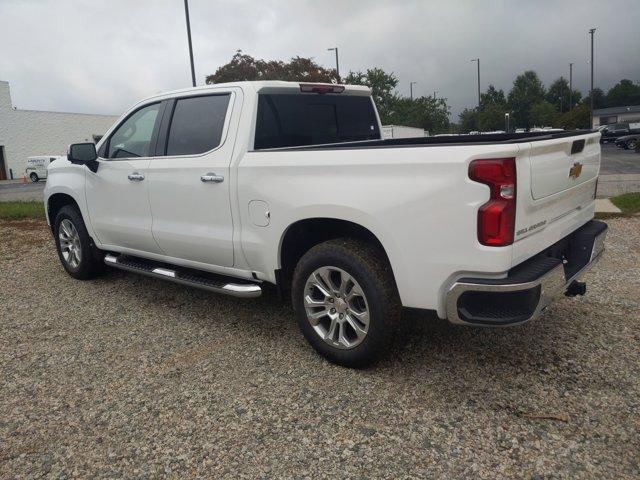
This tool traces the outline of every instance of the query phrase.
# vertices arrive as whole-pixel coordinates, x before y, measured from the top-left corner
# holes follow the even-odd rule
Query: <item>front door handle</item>
[[[204,175],[203,174],[200,178],[202,182],[207,182],[220,183],[224,181],[224,177],[211,172]]]
[[[128,178],[131,182],[132,181],[138,182],[144,180],[144,175],[137,172],[134,172],[130,174],[129,173]]]

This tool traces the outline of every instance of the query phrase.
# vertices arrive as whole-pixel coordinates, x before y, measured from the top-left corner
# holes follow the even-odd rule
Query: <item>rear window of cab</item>
[[[371,97],[364,96],[302,94],[259,94],[254,146],[255,150],[370,140],[379,139],[380,135],[376,114]]]

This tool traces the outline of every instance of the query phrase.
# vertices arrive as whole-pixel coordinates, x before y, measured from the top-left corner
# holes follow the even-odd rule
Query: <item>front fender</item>
[[[49,216],[48,208],[50,199],[53,195],[60,194],[66,195],[72,198],[78,206],[88,232],[93,238],[94,234],[87,206],[85,191],[86,169],[83,165],[74,165],[70,164],[61,167],[48,169],[47,181],[44,192],[44,205],[48,224],[50,225],[53,220]]]

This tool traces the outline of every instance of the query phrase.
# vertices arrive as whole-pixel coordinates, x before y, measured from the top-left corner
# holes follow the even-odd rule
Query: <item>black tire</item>
[[[637,141],[635,140],[629,140],[626,145],[626,149],[635,150],[637,145]]]
[[[361,241],[343,238],[327,241],[315,246],[305,253],[296,266],[292,284],[292,300],[300,329],[307,340],[317,352],[331,362],[345,367],[358,368],[369,366],[381,358],[386,352],[393,338],[401,313],[401,303],[391,268],[383,253],[373,246]],[[316,270],[323,267],[333,267],[343,270],[357,282],[364,293],[368,307],[369,320],[367,333],[358,345],[351,348],[337,348],[329,344],[315,331],[308,318],[305,306],[305,298],[307,281]]]
[[[35,183],[39,181],[39,179],[38,175],[34,172],[33,171],[30,175],[30,180],[34,183]]]
[[[87,231],[85,224],[79,211],[75,206],[67,205],[60,209],[55,218],[54,223],[54,237],[59,258],[66,271],[74,278],[81,280],[85,280],[93,278],[104,271],[105,266],[103,262],[104,254],[95,247],[92,240]],[[71,222],[77,233],[78,238],[77,247],[80,253],[80,258],[78,264],[74,265],[65,258],[61,244],[61,237],[60,232],[62,223],[65,221]]]

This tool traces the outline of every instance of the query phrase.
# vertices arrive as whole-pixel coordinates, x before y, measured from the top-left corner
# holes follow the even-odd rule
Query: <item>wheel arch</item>
[[[385,260],[391,265],[388,253],[380,239],[368,228],[352,221],[329,217],[311,217],[298,220],[288,226],[282,234],[278,248],[278,263],[280,267],[276,274],[278,286],[283,289],[289,289],[295,267],[302,256],[312,247],[328,240],[344,237],[357,239],[374,245],[383,255]]]
[[[54,222],[57,215],[61,208],[68,205],[74,206],[79,212],[82,217],[83,212],[75,198],[67,193],[58,192],[51,195],[47,198],[46,208],[47,214],[47,219],[51,229],[53,232],[54,226]],[[85,225],[87,224],[86,220],[83,218],[85,221]]]

